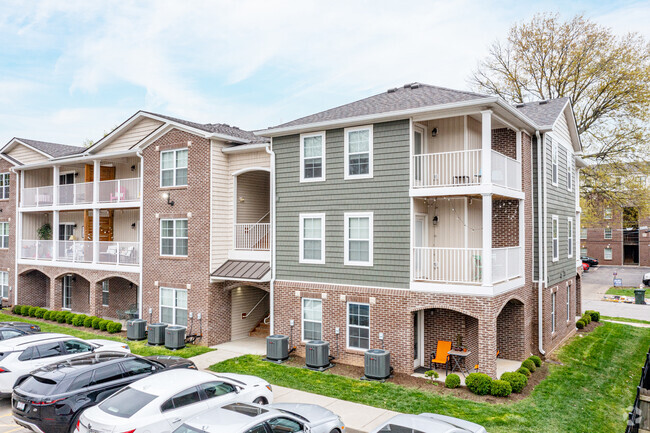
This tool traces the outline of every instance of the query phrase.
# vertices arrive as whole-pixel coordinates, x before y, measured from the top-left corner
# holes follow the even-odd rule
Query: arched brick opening
[[[94,310],[93,314],[102,317],[125,320],[136,315],[138,311],[138,285],[134,282],[121,276],[111,276],[98,281],[93,286],[94,293],[91,294]]]
[[[497,349],[500,353],[499,358],[515,360],[523,360],[526,356],[525,325],[525,317],[524,304],[516,298],[512,298],[505,304],[497,318]]]
[[[91,284],[89,280],[82,276],[76,273],[68,272],[56,276],[54,280],[54,293],[49,296],[55,297],[52,299],[53,309],[69,308],[73,312],[77,313],[90,314],[90,288]],[[69,284],[69,292],[67,295],[70,303],[66,305],[66,294],[64,290],[66,284]]]
[[[18,277],[18,305],[29,305],[41,307],[50,307],[50,277],[39,270],[33,269],[22,272]]]

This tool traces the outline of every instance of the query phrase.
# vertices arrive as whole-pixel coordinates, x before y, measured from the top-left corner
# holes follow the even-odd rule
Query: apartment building
[[[271,158],[268,152],[268,140],[238,128],[223,124],[202,124],[147,112],[141,110],[89,148],[83,148],[17,138],[11,140],[0,152],[0,166],[3,196],[0,202],[0,228],[3,238],[0,250],[0,284],[5,302],[41,306],[112,318],[137,317],[188,327],[188,333],[204,335],[200,343],[209,345],[244,337],[269,315]]]
[[[273,279],[272,332],[291,335],[301,354],[307,340],[326,339],[339,362],[361,365],[366,349],[384,347],[391,351],[395,371],[406,372],[429,367],[429,357],[439,340],[452,341],[454,346],[469,350],[468,363],[495,377],[497,357],[520,360],[534,353],[548,353],[574,331],[574,318],[580,311],[580,274],[577,237],[580,215],[575,159],[582,149],[569,99],[558,99],[511,106],[501,98],[414,83],[261,131],[260,135],[271,137],[271,150],[275,158]]]

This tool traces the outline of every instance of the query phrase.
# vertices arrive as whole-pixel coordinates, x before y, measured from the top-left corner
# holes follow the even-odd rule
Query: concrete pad
[[[274,398],[274,402],[295,403],[306,403],[319,405],[327,408],[340,400],[329,397],[293,389],[274,386]],[[275,393],[276,388],[279,390],[278,394]],[[281,395],[279,391],[285,391]]]
[[[245,338],[220,344],[212,347],[221,350],[225,350],[241,354],[266,355],[266,338],[250,337]]]
[[[600,321],[626,325],[627,325],[635,327],[646,328],[650,328],[650,324],[640,323],[625,322],[621,321],[609,320],[604,320],[604,319]]]

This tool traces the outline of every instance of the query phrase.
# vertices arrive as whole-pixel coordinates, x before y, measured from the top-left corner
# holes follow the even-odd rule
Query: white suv
[[[100,351],[111,351],[130,352],[129,346],[125,343],[101,339],[93,340],[84,340],[63,334],[49,333],[42,333],[13,338],[0,342],[0,396],[10,396],[14,386],[32,371],[46,365],[73,357],[81,353]]]

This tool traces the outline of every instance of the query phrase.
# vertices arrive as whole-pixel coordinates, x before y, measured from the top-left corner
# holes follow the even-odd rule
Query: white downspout
[[[139,318],[143,319],[143,306],[142,293],[143,289],[142,285],[143,281],[143,212],[144,180],[143,182],[144,176],[143,175],[144,171],[142,149],[135,152],[140,159],[140,167],[139,171],[140,179],[140,205],[138,234],[139,240],[139,260],[140,272],[138,290],[137,294]]]
[[[274,335],[274,284],[276,277],[276,250],[275,246],[276,228],[276,196],[275,173],[275,155],[272,149],[272,138],[270,146],[265,147],[266,152],[269,154],[271,159],[270,164],[271,170],[270,175],[271,189],[270,187],[271,213],[271,241],[270,245],[271,249],[271,266],[270,295],[270,299],[269,303],[270,309],[270,334]]]
[[[14,258],[15,269],[14,274],[14,281],[13,288],[14,300],[13,304],[18,305],[18,259],[20,256],[20,251],[22,240],[22,214],[19,209],[20,202],[19,195],[23,192],[21,187],[22,183],[20,181],[23,173],[16,171],[14,167],[9,170],[16,174],[16,191],[15,195],[16,199],[15,210],[15,223]],[[49,290],[48,286],[47,290]]]
[[[542,250],[545,243],[543,237],[543,229],[542,216],[542,145],[541,137],[539,131],[536,130],[537,146],[538,180],[537,178],[538,186],[538,198],[537,196],[538,204],[538,253],[539,257],[538,264],[538,350],[543,355],[546,353],[543,349],[543,292],[545,279],[543,261],[544,255]]]

